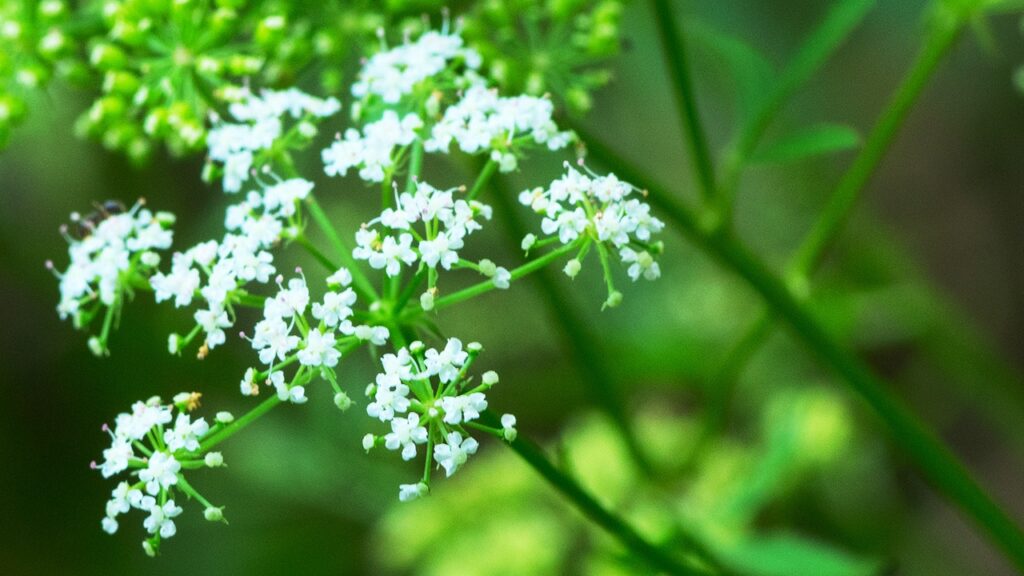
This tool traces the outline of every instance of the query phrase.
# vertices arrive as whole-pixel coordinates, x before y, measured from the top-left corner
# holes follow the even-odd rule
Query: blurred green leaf
[[[736,93],[737,120],[739,124],[749,123],[757,110],[762,107],[766,96],[765,86],[771,84],[776,75],[775,67],[754,48],[741,39],[718,29],[706,23],[691,19],[687,21],[686,30],[690,40],[720,57],[735,83]]]
[[[861,142],[861,137],[855,129],[844,125],[832,124],[820,124],[787,136],[771,144],[759,148],[750,159],[752,163],[788,163],[801,161],[814,157],[848,150],[858,147]]]
[[[857,557],[837,549],[793,534],[780,533],[749,539],[721,550],[721,557],[734,571],[751,576],[867,576],[878,574],[882,567],[881,562]]]

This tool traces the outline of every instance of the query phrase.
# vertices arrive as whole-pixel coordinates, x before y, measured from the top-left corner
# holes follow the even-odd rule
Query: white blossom
[[[450,477],[454,473],[465,463],[470,455],[475,454],[478,448],[478,442],[471,437],[464,440],[459,432],[450,432],[446,438],[446,443],[440,443],[434,447],[434,455],[436,460],[445,470],[446,476]]]

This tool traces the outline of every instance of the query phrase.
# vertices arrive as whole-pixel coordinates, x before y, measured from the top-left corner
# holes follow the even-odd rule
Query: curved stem
[[[333,273],[338,270],[338,266],[334,263],[325,255],[303,235],[300,235],[294,238],[294,241],[301,246],[326,269],[330,272]]]
[[[639,558],[652,567],[670,574],[689,575],[705,574],[705,572],[688,566],[665,549],[651,544],[630,525],[617,515],[607,509],[573,479],[563,473],[553,465],[538,445],[527,439],[521,432],[513,442],[508,443],[509,447],[553,487],[576,506],[586,517],[601,527],[618,540]],[[501,424],[494,415],[488,412],[481,415],[481,421],[486,425],[497,428]]]

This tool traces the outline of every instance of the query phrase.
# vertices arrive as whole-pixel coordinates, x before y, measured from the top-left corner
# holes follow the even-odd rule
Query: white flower
[[[287,354],[296,348],[300,341],[300,337],[290,334],[291,328],[282,318],[266,318],[255,325],[252,347],[259,351],[259,357],[261,362],[268,365],[273,364],[275,360],[282,361],[286,358]]]
[[[511,442],[515,441],[518,433],[516,428],[515,428],[517,421],[516,417],[511,414],[504,414],[500,419],[503,431],[503,436],[506,441]]]
[[[392,420],[396,413],[404,413],[409,409],[410,401],[407,397],[410,391],[409,387],[401,382],[397,374],[378,374],[376,378],[376,391],[374,395],[374,401],[367,405],[367,414],[384,422]]]
[[[351,272],[346,268],[340,268],[340,269],[328,277],[326,281],[328,285],[336,285],[346,287],[352,283],[353,279]]]
[[[367,60],[352,87],[352,94],[358,98],[367,97],[373,95],[378,96],[387,104],[397,104],[404,95],[409,93],[421,82],[442,72],[452,60],[461,60],[470,68],[476,68],[480,63],[480,57],[474,50],[464,47],[462,38],[457,34],[447,34],[442,32],[428,31],[421,35],[416,41],[408,43],[377,53]]]
[[[200,325],[206,334],[205,342],[209,349],[215,348],[216,346],[225,342],[225,334],[223,328],[230,327],[231,323],[227,314],[223,309],[213,309],[209,310],[199,310],[195,312],[194,317],[195,321]]]
[[[255,377],[256,373],[255,369],[250,367],[246,371],[243,378],[240,382],[240,390],[242,395],[247,396],[251,396],[258,393],[258,387],[255,382]]]
[[[170,408],[156,405],[152,405],[142,402],[136,402],[132,407],[132,413],[120,413],[115,420],[115,436],[132,440],[142,440],[152,427],[169,423],[172,418],[172,412]]]
[[[316,366],[333,367],[337,365],[342,353],[334,348],[335,344],[335,335],[331,332],[324,333],[317,328],[312,328],[307,334],[305,347],[297,353],[300,364],[307,366]]]
[[[280,371],[276,371],[270,374],[269,379],[271,383],[275,388],[278,397],[281,401],[285,401],[297,404],[301,404],[306,402],[305,390],[303,386],[290,386],[285,382],[284,373]]]
[[[428,434],[426,428],[419,424],[419,414],[411,413],[405,418],[394,418],[391,422],[392,432],[385,435],[385,445],[387,449],[392,450],[402,449],[401,455],[404,460],[408,461],[416,456],[416,444],[422,444],[427,442]]]
[[[459,432],[452,432],[447,435],[447,442],[436,445],[434,449],[434,456],[438,463],[445,469],[447,478],[456,472],[458,468],[464,464],[470,455],[475,454],[478,448],[478,444],[476,440],[470,437],[464,440]]]
[[[442,383],[450,383],[458,376],[459,370],[465,363],[468,358],[468,353],[464,351],[461,340],[451,337],[447,342],[445,348],[440,351],[430,349],[426,351],[424,362],[427,370],[427,374],[432,376],[436,375]]]
[[[459,261],[459,254],[455,251],[463,247],[462,232],[455,232],[453,233],[442,233],[432,240],[424,240],[419,243],[419,249],[423,262],[428,266],[435,269],[439,263],[446,270]]]
[[[495,287],[499,289],[506,289],[510,288],[511,274],[505,267],[497,267],[493,279]]]
[[[294,215],[297,202],[306,198],[314,185],[311,181],[300,178],[293,178],[278,183],[266,189],[263,198],[263,206],[266,211],[281,217],[289,217]]]
[[[328,327],[336,327],[342,322],[348,319],[353,313],[352,307],[356,302],[357,298],[355,293],[350,287],[342,292],[336,292],[330,291],[324,294],[323,303],[314,303],[312,307],[312,313],[313,317],[324,322]]]
[[[359,325],[354,327],[352,332],[360,341],[368,341],[376,346],[380,346],[385,344],[390,334],[386,327],[380,326]]]
[[[175,420],[175,425],[173,429],[169,429],[164,432],[164,441],[169,451],[175,452],[183,448],[190,452],[194,452],[198,451],[200,446],[199,441],[209,430],[209,426],[205,419],[200,418],[193,422],[188,414],[180,413]]]
[[[162,505],[154,504],[149,510],[150,515],[143,523],[144,528],[151,534],[159,533],[161,538],[170,538],[176,534],[176,527],[173,519],[182,513],[182,508],[176,505],[174,500],[170,499]]]
[[[128,468],[129,463],[129,459],[133,458],[134,454],[130,440],[125,438],[114,438],[111,447],[104,450],[103,453],[104,461],[100,469],[104,478],[108,478]]]
[[[117,520],[111,517],[107,516],[102,519],[101,524],[102,529],[107,533],[112,535],[116,532],[118,528],[118,524]]]
[[[449,424],[458,424],[479,418],[480,412],[485,411],[488,405],[484,394],[478,392],[467,395],[445,397],[440,400],[440,404],[445,413],[443,420]]]
[[[654,280],[660,277],[660,266],[647,251],[637,252],[627,247],[623,247],[619,252],[621,261],[625,264],[630,264],[627,272],[630,278],[634,281],[638,280],[641,275],[648,280]]]
[[[149,459],[147,467],[139,471],[139,479],[146,483],[146,491],[151,495],[158,495],[161,489],[166,489],[171,486],[177,484],[178,479],[177,475],[181,468],[180,464],[172,455],[162,452],[156,452]]]
[[[416,484],[404,484],[400,485],[400,490],[399,497],[400,501],[405,502],[416,500],[426,495],[429,490],[428,486],[425,483],[421,482]]]

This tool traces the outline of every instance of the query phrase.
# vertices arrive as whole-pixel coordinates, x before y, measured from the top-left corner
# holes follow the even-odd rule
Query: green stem
[[[649,542],[620,517],[607,509],[573,479],[563,473],[552,464],[540,447],[520,433],[515,441],[507,445],[554,488],[575,505],[579,511],[618,540],[635,555],[653,568],[670,574],[687,575],[697,575],[705,572],[689,567],[666,550]],[[493,427],[501,427],[496,417],[490,413],[484,413],[481,417],[481,422]]]
[[[887,425],[894,441],[912,460],[928,481],[976,522],[1018,567],[1024,568],[1024,534],[980,486],[963,465],[923,423],[890,392],[886,383],[875,375],[863,362],[839,345],[780,280],[760,261],[730,234],[710,231],[702,227],[697,216],[674,200],[666,190],[647,180],[638,170],[615,156],[603,145],[593,141],[587,144],[592,153],[621,177],[651,191],[649,199],[697,245],[744,279],[762,298],[772,311],[785,321],[800,340],[817,356],[836,371],[850,387],[868,403]]]
[[[488,182],[497,170],[498,165],[496,161],[492,160],[488,160],[483,167],[475,181],[472,187],[468,192],[466,196],[467,201],[474,200],[483,190]]]
[[[422,164],[424,152],[423,147],[423,141],[418,138],[412,143],[412,152],[410,158],[409,170],[406,185],[406,192],[414,193],[416,189],[417,181],[422,169]]]
[[[958,36],[955,28],[935,27],[931,32],[905,79],[895,92],[888,106],[868,136],[864,146],[829,198],[825,208],[800,246],[790,264],[790,282],[795,284],[801,294],[810,291],[806,285],[809,275],[819,266],[824,253],[840,234],[872,174],[891,145],[896,133],[932,75]],[[711,405],[709,412],[712,421],[707,422],[705,431],[709,433],[717,432],[724,423],[729,401],[738,376],[754,353],[772,332],[774,317],[770,310],[766,311],[748,327],[738,341],[736,349],[742,351],[744,358],[730,360],[733,366],[727,366],[715,377],[709,390],[715,400]],[[795,78],[782,85],[790,85],[817,67],[810,61],[794,66],[805,73],[790,72],[783,76]],[[760,135],[760,130],[745,135],[738,150],[742,153],[753,147]],[[836,26],[829,21],[848,19],[840,14],[832,14],[816,36]],[[866,10],[873,2],[865,2],[850,9]],[[809,60],[798,56],[797,62]]]
[[[303,235],[300,235],[294,238],[294,241],[301,246],[326,269],[331,273],[338,271],[338,266],[334,263],[325,255]]]
[[[541,269],[556,260],[569,254],[578,247],[580,239],[554,250],[510,271],[511,279],[515,280]],[[488,279],[436,300],[434,306],[434,310],[445,308],[491,291],[497,289],[493,280]],[[407,320],[409,316],[422,313],[422,308],[415,306],[402,316]]]
[[[205,452],[211,449],[218,444],[229,438],[259,418],[282,402],[276,394],[272,393],[273,394],[254,408],[242,416],[202,441],[200,447],[200,452]]]
[[[371,302],[379,300],[379,296],[371,283],[353,257],[351,251],[341,239],[334,227],[311,193],[306,199],[307,206],[314,221],[327,237],[337,255],[341,259],[344,266],[348,268],[352,275],[355,289],[361,297]]]
[[[709,202],[716,196],[715,176],[705,132],[697,109],[695,92],[692,84],[684,45],[672,7],[668,0],[652,0],[656,23],[663,54],[673,82],[673,92],[682,124],[682,131],[688,144],[693,163],[704,199]]]
[[[893,96],[887,108],[871,132],[863,148],[832,194],[825,208],[796,254],[790,272],[801,278],[814,269],[824,254],[838,236],[851,214],[862,191],[889,148],[898,130],[905,120],[911,108],[940,63],[956,41],[965,23],[961,22],[944,24],[936,24],[932,29],[911,70]]]

